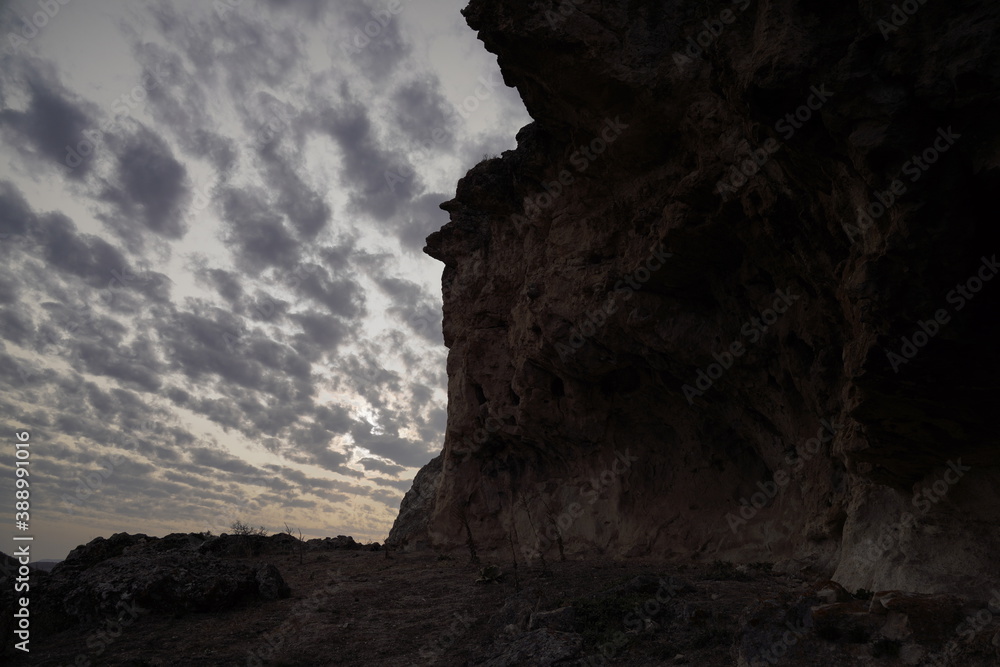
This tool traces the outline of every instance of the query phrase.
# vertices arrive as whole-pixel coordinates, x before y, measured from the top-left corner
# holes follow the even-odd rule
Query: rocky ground
[[[172,542],[153,538],[137,546],[133,545],[115,556],[105,540],[61,568],[82,586],[90,585],[91,614],[48,636],[33,635],[30,660],[18,656],[5,662],[12,665],[424,665],[489,666],[617,664],[624,666],[671,665],[938,665],[952,643],[959,648],[948,665],[998,665],[1000,635],[988,600],[968,603],[945,595],[925,596],[858,591],[853,596],[835,584],[812,582],[771,571],[770,564],[672,563],[649,561],[572,560],[512,568],[509,563],[470,563],[468,558],[440,557],[432,553],[389,553],[343,541],[307,547],[277,536],[258,541],[254,556],[217,541],[209,548],[196,536],[172,536]],[[228,572],[271,573],[271,587],[227,599],[224,587],[207,577],[220,564]],[[122,570],[127,559],[145,559],[143,578],[136,572],[97,584],[94,573]],[[53,604],[46,591],[59,588],[43,577],[39,602]],[[66,609],[73,594],[62,593],[59,601]],[[183,582],[195,582],[182,599]]]

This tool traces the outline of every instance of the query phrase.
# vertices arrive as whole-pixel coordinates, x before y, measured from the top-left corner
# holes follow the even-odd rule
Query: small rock
[[[258,590],[261,598],[267,600],[273,600],[287,598],[290,594],[290,588],[284,580],[276,567],[271,564],[263,564],[257,570],[255,576],[258,586]]]
[[[852,602],[854,598],[850,593],[839,584],[831,580],[822,583],[814,588],[813,594],[827,604],[842,603]]]

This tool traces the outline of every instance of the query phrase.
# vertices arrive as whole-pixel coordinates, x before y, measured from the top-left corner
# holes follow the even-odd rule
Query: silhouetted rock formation
[[[269,564],[252,565],[221,558],[204,552],[203,546],[223,539],[206,540],[201,534],[172,534],[160,539],[137,534],[118,533],[107,539],[97,538],[75,549],[47,575],[32,574],[31,601],[34,637],[41,637],[79,624],[90,625],[106,619],[135,618],[148,613],[180,614],[223,610],[258,599],[267,600],[288,597],[290,590],[277,569]]]
[[[428,238],[426,252],[444,263],[444,334],[449,354],[449,418],[439,480],[422,518],[406,500],[391,541],[462,550],[470,534],[480,553],[509,553],[509,535],[526,559],[565,552],[765,560],[857,588],[969,594],[1000,583],[997,426],[991,410],[1000,391],[997,307],[1000,295],[995,194],[1000,184],[1000,56],[1000,6],[984,2],[914,3],[917,14],[894,16],[891,3],[565,2],[566,13],[515,0],[473,0],[464,12],[535,120],[518,134],[518,148],[473,167],[446,205],[452,221]]]
[[[442,455],[438,455],[422,468],[415,477],[411,490],[406,493],[400,504],[400,511],[386,540],[387,547],[406,550],[428,546],[425,541],[420,541],[420,537],[425,535],[428,521],[434,506],[434,500],[440,484],[442,469]],[[410,543],[411,537],[417,537],[417,542]]]

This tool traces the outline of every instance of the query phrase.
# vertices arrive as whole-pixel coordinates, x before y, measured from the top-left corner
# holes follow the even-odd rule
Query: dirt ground
[[[801,595],[808,587],[804,582],[768,572],[766,566],[742,571],[708,565],[668,565],[657,562],[576,560],[549,563],[547,568],[520,566],[516,582],[510,563],[499,563],[504,573],[500,582],[477,583],[481,568],[490,563],[472,564],[466,558],[440,559],[433,554],[408,554],[361,551],[307,552],[300,564],[298,555],[270,555],[249,560],[274,563],[292,588],[291,598],[259,603],[219,613],[167,616],[148,613],[107,621],[102,627],[71,630],[32,642],[31,658],[15,665],[59,666],[124,665],[137,667],[201,665],[484,665],[494,643],[533,610],[542,611],[572,605],[575,611],[574,631],[584,636],[583,656],[593,656],[590,662],[578,658],[559,664],[672,665],[735,665],[731,648],[740,612],[756,599]],[[658,582],[671,582],[670,593],[647,577],[645,585],[614,592],[616,586],[648,574]],[[608,663],[598,658],[604,645]]]

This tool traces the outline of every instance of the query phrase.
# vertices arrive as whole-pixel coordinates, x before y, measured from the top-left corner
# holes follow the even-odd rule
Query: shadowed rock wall
[[[769,560],[856,588],[968,592],[1000,579],[995,557],[1000,546],[997,399],[1000,234],[994,197],[1000,190],[1000,63],[997,40],[1000,6],[988,2],[912,3],[915,14],[893,14],[892,2],[829,3],[798,0],[715,2],[577,0],[561,3],[473,0],[464,13],[535,120],[518,134],[518,148],[473,167],[446,205],[452,221],[428,238],[426,252],[444,263],[444,336],[449,347],[449,419],[442,466],[425,519],[396,526],[390,541],[463,550],[470,534],[478,550],[529,559],[574,553]]]

